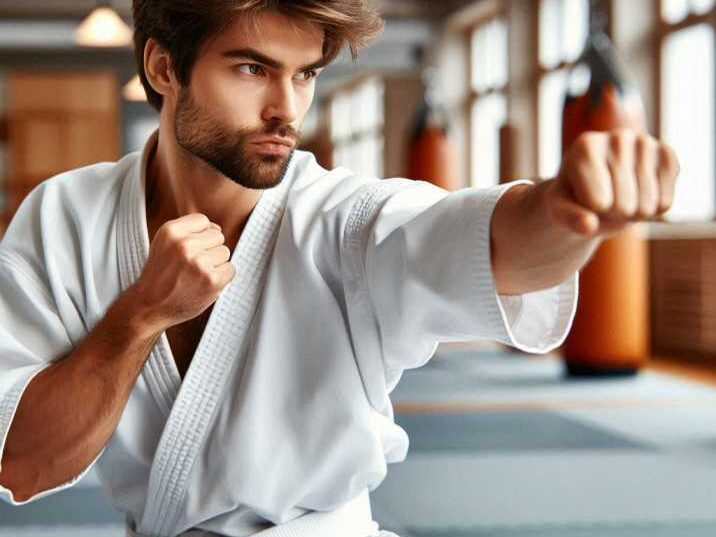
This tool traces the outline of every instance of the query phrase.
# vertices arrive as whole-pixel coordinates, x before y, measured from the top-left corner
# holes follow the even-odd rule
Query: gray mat
[[[400,414],[395,416],[397,421],[409,434],[411,452],[488,451],[513,451],[598,449],[602,450],[649,449],[648,445],[637,442],[550,412],[532,411],[506,412]]]
[[[0,502],[0,531],[6,531],[2,526],[45,525],[91,525],[115,523],[123,523],[124,519],[111,505],[101,489],[94,487],[74,487],[41,499],[26,505],[14,506]]]
[[[683,523],[676,525],[611,526],[607,524],[593,527],[566,526],[562,527],[524,528],[518,530],[502,529],[482,529],[447,531],[443,530],[437,531],[424,530],[403,532],[400,537],[713,537],[716,533],[716,524]]]

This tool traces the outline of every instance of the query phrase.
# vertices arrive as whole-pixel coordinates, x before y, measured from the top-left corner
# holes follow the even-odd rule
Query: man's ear
[[[146,43],[144,50],[144,64],[145,72],[148,82],[154,90],[165,98],[170,95],[175,94],[180,86],[174,72],[170,55],[154,38],[149,38]]]

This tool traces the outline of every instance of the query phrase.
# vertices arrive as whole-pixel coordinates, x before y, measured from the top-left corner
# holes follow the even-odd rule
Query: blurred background
[[[386,17],[386,32],[354,62],[344,54],[319,79],[316,101],[303,126],[303,148],[313,152],[325,167],[346,166],[364,174],[430,180],[446,188],[485,187],[519,178],[552,178],[558,171],[563,152],[579,132],[625,126],[650,132],[676,148],[682,169],[674,205],[664,219],[639,226],[605,244],[582,274],[582,294],[574,328],[563,348],[550,356],[526,356],[499,345],[480,343],[442,345],[427,367],[406,373],[393,395],[397,420],[411,435],[409,460],[390,468],[387,480],[372,495],[375,519],[405,537],[539,536],[697,537],[716,535],[716,248],[716,188],[715,0],[372,0]],[[0,236],[27,192],[58,172],[138,151],[159,122],[138,84],[131,45],[131,0],[0,0]],[[77,487],[17,509],[0,503],[0,536],[123,536],[122,517],[103,498],[101,485],[91,472]]]

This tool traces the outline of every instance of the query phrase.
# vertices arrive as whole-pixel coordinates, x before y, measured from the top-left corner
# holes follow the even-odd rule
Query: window
[[[383,132],[384,120],[383,108],[384,104],[384,84],[377,78],[371,78],[348,90],[343,90],[334,95],[330,106],[331,126],[331,135],[334,148],[333,161],[334,166],[345,166],[358,173],[379,177],[383,175],[384,136]]]
[[[589,0],[541,0],[539,16],[539,61],[540,67],[538,107],[538,145],[539,176],[544,177],[553,177],[558,173],[562,155],[562,114],[568,89],[577,92],[583,88],[586,78],[583,72],[577,71],[570,77],[571,68],[582,53],[589,31]]]
[[[681,22],[691,14],[696,15],[701,15],[707,13],[713,9],[716,2],[715,0],[662,0],[661,10],[662,18],[666,24],[673,24]]]
[[[666,142],[673,146],[679,156],[681,167],[681,173],[677,186],[674,205],[667,215],[668,220],[712,220],[716,214],[715,170],[714,152],[716,148],[715,121],[716,111],[715,68],[714,0],[662,0],[661,68],[660,136]]]
[[[471,173],[471,182],[472,186],[485,187],[500,183],[499,155],[499,145],[500,130],[507,120],[507,103],[506,92],[508,80],[508,27],[504,17],[498,16],[478,26],[471,34],[470,58],[471,70],[471,143],[470,151]]]

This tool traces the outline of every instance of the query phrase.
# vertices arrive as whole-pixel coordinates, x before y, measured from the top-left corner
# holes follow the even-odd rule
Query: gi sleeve
[[[34,377],[58,358],[67,353],[72,347],[70,339],[58,314],[51,296],[42,278],[22,257],[0,245],[0,461],[3,455],[7,436],[21,398],[26,388]],[[16,502],[11,492],[0,485],[0,499],[13,505],[25,504],[72,486],[84,476],[91,464],[82,474],[55,488],[42,492],[23,502]]]
[[[494,208],[504,192],[514,186],[531,182],[520,181],[485,189],[469,188],[450,193],[429,183],[402,179],[387,179],[365,186],[352,208],[346,226],[344,245],[349,316],[355,332],[354,340],[359,358],[366,365],[375,355],[381,358],[388,393],[395,387],[403,370],[421,366],[431,357],[440,342],[488,339],[504,343],[529,353],[546,353],[561,345],[569,331],[576,310],[578,277],[576,273],[562,284],[547,290],[515,296],[501,296],[496,292],[490,253],[490,227]]]

